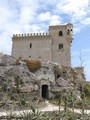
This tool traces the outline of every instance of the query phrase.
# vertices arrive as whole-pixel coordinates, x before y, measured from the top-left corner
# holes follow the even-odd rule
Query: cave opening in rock
[[[42,96],[44,99],[48,99],[49,98],[48,85],[42,85]]]

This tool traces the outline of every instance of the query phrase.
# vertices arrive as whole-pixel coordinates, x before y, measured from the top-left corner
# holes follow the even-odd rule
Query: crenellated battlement
[[[16,37],[14,38],[19,37],[28,37],[37,36],[35,37],[40,36],[47,36],[51,34],[48,32],[44,33],[46,32],[42,33],[33,33],[21,34],[13,34],[13,37]]]

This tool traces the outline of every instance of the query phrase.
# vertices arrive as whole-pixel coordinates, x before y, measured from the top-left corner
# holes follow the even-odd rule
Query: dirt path
[[[47,102],[46,105],[46,107],[38,109],[36,110],[40,111],[44,111],[42,112],[47,111],[58,111],[59,110],[59,106],[52,104]],[[20,111],[15,111],[11,112],[13,111],[4,112],[0,112],[0,118],[2,116],[6,116],[10,114],[11,113],[15,115],[19,116],[25,112],[26,113],[33,112],[30,110],[22,110]],[[83,111],[79,109],[74,109],[74,112],[79,113],[81,113]],[[90,114],[90,110],[86,110],[84,111],[86,114]],[[61,111],[65,109],[64,108],[62,105],[60,108]],[[70,112],[71,111],[73,110],[69,108]]]
[[[58,111],[59,110],[59,106],[49,103],[47,103],[46,107],[39,109],[41,111]],[[82,110],[80,109],[74,109],[74,112],[77,113],[82,113]],[[87,114],[90,114],[90,110],[85,110],[83,111]],[[63,106],[60,106],[60,109],[61,111],[65,109],[64,108]],[[67,108],[71,111],[73,111],[72,108]]]

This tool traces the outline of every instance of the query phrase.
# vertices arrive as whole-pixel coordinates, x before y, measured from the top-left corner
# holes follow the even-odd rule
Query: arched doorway
[[[49,94],[48,85],[42,85],[42,96],[43,98],[48,99],[49,98]]]

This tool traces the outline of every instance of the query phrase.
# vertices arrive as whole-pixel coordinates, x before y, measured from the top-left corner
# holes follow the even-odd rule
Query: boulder
[[[16,63],[16,59],[13,57],[5,54],[1,54],[0,57],[0,65],[15,65]]]

